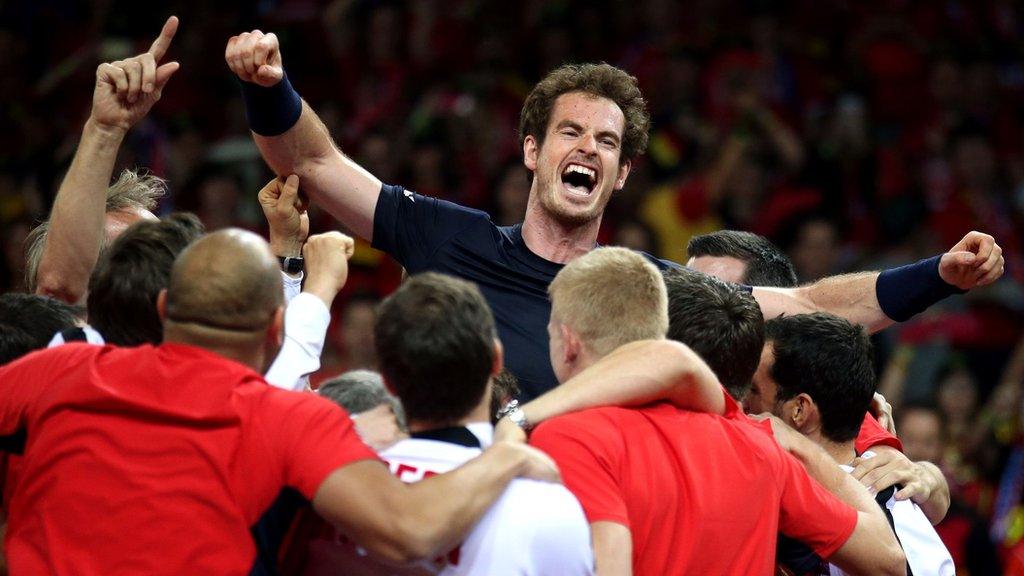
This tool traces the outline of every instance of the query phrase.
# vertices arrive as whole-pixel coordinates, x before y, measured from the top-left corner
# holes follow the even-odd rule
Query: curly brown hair
[[[596,64],[565,64],[552,71],[540,81],[526,98],[521,112],[519,132],[521,147],[526,136],[532,136],[542,145],[555,101],[560,95],[572,92],[580,92],[609,99],[616,103],[625,115],[625,125],[620,163],[630,160],[642,154],[647,148],[650,117],[646,103],[637,84],[637,78],[620,69],[603,62]]]

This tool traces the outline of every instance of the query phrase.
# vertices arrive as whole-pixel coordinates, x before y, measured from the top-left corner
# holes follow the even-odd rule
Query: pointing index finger
[[[148,52],[152,54],[155,61],[159,62],[162,58],[170,46],[172,40],[177,30],[179,19],[175,16],[171,16],[165,23],[159,35],[152,44]]]

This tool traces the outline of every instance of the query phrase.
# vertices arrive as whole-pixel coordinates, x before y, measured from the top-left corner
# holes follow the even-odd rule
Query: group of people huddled
[[[946,297],[994,282],[1003,274],[1002,250],[991,236],[971,231],[945,254],[898,268],[833,277],[800,287],[788,258],[764,238],[746,232],[720,231],[693,239],[686,267],[629,249],[596,245],[604,208],[647,146],[650,118],[634,77],[608,64],[564,65],[550,72],[528,94],[521,113],[519,137],[532,188],[522,224],[498,227],[487,214],[382,182],[344,155],[288,80],[276,36],[255,31],[230,38],[224,57],[241,86],[253,139],[276,177],[259,192],[270,240],[236,228],[205,234],[198,218],[185,212],[158,219],[151,212],[161,181],[126,171],[110,186],[120,142],[154,104],[179,65],[165,60],[179,22],[171,16],[147,53],[99,66],[90,119],[47,222],[32,233],[27,250],[30,294],[0,294],[0,432],[4,454],[5,559],[12,574],[736,574],[955,574],[953,562],[934,529],[949,507],[949,489],[938,467],[904,457],[887,402],[877,394],[869,333],[908,319]],[[381,371],[348,373],[311,391],[307,376],[318,370],[332,302],[346,282],[354,240],[338,231],[309,236],[307,201],[315,202],[355,234],[396,259],[410,275],[380,306],[373,332]]]

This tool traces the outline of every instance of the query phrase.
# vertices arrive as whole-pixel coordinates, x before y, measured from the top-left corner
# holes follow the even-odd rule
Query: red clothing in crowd
[[[612,521],[629,527],[633,540],[633,569],[637,575],[692,574],[772,574],[774,567],[776,534],[778,530],[808,543],[820,556],[828,557],[848,539],[856,525],[857,513],[809,478],[799,463],[759,429],[730,418],[683,411],[663,403],[634,409],[600,408],[561,416],[539,425],[530,442],[551,455],[559,463],[565,483],[580,501],[590,522]],[[734,414],[740,409],[726,394],[726,400]]]
[[[288,392],[268,386],[259,374],[242,365],[199,348],[175,344],[124,349],[108,346],[70,344],[32,354],[0,369],[0,435],[27,434],[21,476],[11,498],[5,551],[12,574],[248,574],[256,553],[249,530],[285,485],[311,499],[328,473],[355,461],[377,457],[358,437],[343,410],[316,395]]]

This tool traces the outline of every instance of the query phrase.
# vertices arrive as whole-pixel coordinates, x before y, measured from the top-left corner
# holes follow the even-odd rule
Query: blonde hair
[[[116,181],[107,188],[105,209],[106,213],[129,209],[143,209],[151,211],[156,207],[158,201],[167,191],[166,181],[143,170],[137,171],[125,168]],[[28,292],[34,293],[37,286],[37,274],[49,229],[49,220],[45,220],[30,231],[24,242],[26,262],[25,275]],[[104,236],[101,246],[101,252],[106,249]]]
[[[566,265],[549,285],[549,293],[552,303],[552,319],[573,329],[593,353],[603,356],[620,346],[637,340],[665,338],[668,327],[667,298],[665,284],[658,269],[638,253],[624,248],[609,247],[596,249]]]

